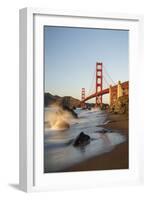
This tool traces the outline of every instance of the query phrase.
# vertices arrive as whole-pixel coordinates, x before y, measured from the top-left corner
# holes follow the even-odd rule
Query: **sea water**
[[[113,150],[115,146],[125,141],[125,137],[121,134],[116,132],[109,131],[103,135],[101,132],[104,124],[108,123],[107,119],[107,115],[104,111],[96,110],[98,109],[92,110],[88,110],[76,109],[75,113],[79,114],[77,119],[71,119],[69,123],[70,123],[70,128],[65,130],[58,130],[50,128],[45,123],[44,132],[44,172],[61,172],[76,164],[95,156],[100,155]],[[90,136],[91,140],[89,144],[85,146],[81,147],[74,147],[73,144],[75,139],[81,132],[85,132],[84,133]],[[50,108],[45,108],[45,121],[47,121],[47,117],[46,117],[48,113],[52,112]]]

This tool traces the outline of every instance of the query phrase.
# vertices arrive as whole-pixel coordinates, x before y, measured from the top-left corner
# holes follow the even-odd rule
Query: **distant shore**
[[[112,130],[112,131],[121,133],[121,134],[125,135],[126,139],[127,140],[123,143],[118,145],[110,152],[102,154],[103,155],[96,156],[80,163],[73,166],[65,170],[68,171],[80,171],[99,170],[103,170],[122,169],[128,169],[129,167],[129,153],[128,148],[129,150],[128,143],[128,119],[128,115],[123,114],[112,114],[108,113],[107,118],[108,121],[109,119],[109,123],[105,125],[103,125],[103,128],[107,128]]]

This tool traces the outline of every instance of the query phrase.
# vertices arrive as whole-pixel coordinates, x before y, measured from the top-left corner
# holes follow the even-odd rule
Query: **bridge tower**
[[[102,104],[102,95],[100,96],[98,96],[98,93],[102,91],[103,77],[103,72],[102,68],[103,64],[99,62],[96,62],[96,100],[95,107],[99,107],[97,106]]]
[[[83,101],[85,98],[85,88],[82,88],[81,93],[81,101]],[[84,108],[85,108],[85,102],[83,102],[81,103],[81,107]]]

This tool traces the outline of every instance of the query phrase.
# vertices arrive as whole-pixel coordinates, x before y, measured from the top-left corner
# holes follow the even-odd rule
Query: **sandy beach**
[[[110,129],[115,132],[115,131],[119,132],[124,135],[125,135],[126,139],[127,140],[123,143],[118,145],[110,152],[102,154],[103,155],[96,156],[73,166],[67,169],[66,171],[86,171],[88,168],[88,172],[90,170],[102,170],[121,169],[128,169],[129,165],[129,161],[128,142],[128,115],[112,114],[108,113],[108,115],[107,120],[110,122],[105,125],[102,127]]]

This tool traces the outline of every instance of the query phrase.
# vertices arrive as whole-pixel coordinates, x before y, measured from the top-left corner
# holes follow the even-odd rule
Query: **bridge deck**
[[[85,102],[97,96],[99,96],[104,95],[109,93],[109,88],[105,89],[102,90],[102,91],[97,94],[95,93],[87,97],[82,101],[80,102]],[[128,87],[129,82],[127,81],[122,83],[121,84],[123,89],[127,89]],[[116,85],[111,87],[113,88],[111,89],[113,89],[118,86]]]

